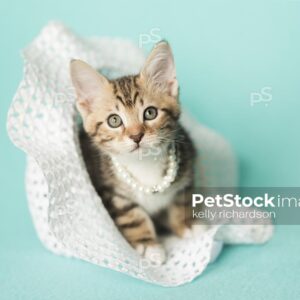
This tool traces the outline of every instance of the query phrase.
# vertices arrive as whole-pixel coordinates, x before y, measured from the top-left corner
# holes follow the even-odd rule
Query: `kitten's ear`
[[[94,109],[92,108],[100,101],[105,95],[109,88],[109,84],[108,80],[89,65],[83,61],[79,60],[72,60],[70,63],[70,72],[71,78],[77,94],[77,102],[76,104],[77,108],[84,118],[86,116]]]
[[[148,84],[154,88],[160,89],[161,92],[169,94],[170,96],[177,97],[178,93],[178,83],[176,77],[176,72],[175,67],[174,60],[171,48],[166,41],[162,41],[157,44],[151,52],[147,59],[143,68],[141,72],[141,76],[144,81]]]

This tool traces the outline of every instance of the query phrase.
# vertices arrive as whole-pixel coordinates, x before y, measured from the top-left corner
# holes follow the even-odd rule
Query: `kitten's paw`
[[[209,228],[209,226],[207,225],[201,224],[195,224],[190,228],[185,228],[184,232],[182,237],[186,239],[193,238],[200,236],[206,232]]]
[[[148,245],[140,244],[135,247],[138,253],[142,255],[147,259],[151,261],[154,265],[162,265],[166,260],[166,253],[164,248],[162,245],[158,244]]]

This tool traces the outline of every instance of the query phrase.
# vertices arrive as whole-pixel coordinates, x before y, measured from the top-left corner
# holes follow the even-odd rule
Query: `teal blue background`
[[[20,52],[39,32],[49,20],[61,20],[80,34],[85,36],[102,35],[128,37],[138,44],[140,34],[148,34],[152,28],[158,28],[160,36],[168,39],[174,50],[181,90],[181,102],[201,121],[220,132],[232,143],[240,162],[241,184],[247,186],[299,186],[300,120],[300,0],[280,1],[253,0],[249,1],[232,0],[224,1],[116,1],[88,0],[81,2],[66,0],[22,1],[6,0],[0,2],[0,63],[0,186],[0,299],[39,299],[146,299],[300,299],[300,246],[298,226],[279,227],[272,241],[262,246],[245,246],[227,247],[215,264],[210,266],[204,274],[191,283],[177,288],[163,288],[142,282],[119,273],[79,261],[55,256],[45,250],[36,237],[27,208],[24,187],[25,155],[10,143],[6,133],[5,124],[8,107],[22,75],[22,63]],[[271,87],[272,100],[267,107],[262,102],[250,107],[250,93],[259,91],[265,87]]]

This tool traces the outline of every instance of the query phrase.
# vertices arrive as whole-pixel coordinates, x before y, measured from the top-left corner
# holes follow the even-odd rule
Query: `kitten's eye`
[[[145,109],[144,114],[144,119],[147,120],[152,120],[156,118],[157,116],[157,109],[154,107],[149,107]]]
[[[107,121],[109,126],[113,128],[116,128],[121,126],[122,125],[122,121],[121,117],[116,114],[112,114],[114,115],[110,115]]]

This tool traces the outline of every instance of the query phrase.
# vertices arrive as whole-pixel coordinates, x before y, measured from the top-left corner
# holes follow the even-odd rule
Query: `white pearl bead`
[[[170,175],[165,177],[166,182],[167,181],[170,181],[172,177],[171,178],[171,173]]]
[[[162,188],[162,186],[161,185],[157,185],[157,187],[156,187],[159,192]]]
[[[166,188],[170,186],[170,183],[166,181],[165,180],[162,184],[163,187]]]

